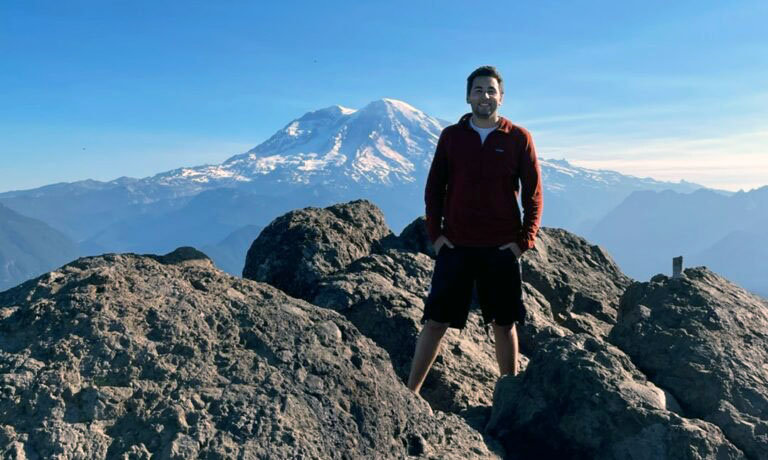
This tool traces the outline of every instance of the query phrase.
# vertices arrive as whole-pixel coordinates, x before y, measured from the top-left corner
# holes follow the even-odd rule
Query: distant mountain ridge
[[[423,188],[439,134],[448,122],[432,117],[404,102],[391,99],[380,99],[358,110],[334,106],[308,113],[290,122],[268,139],[247,152],[230,157],[221,164],[179,168],[140,179],[123,177],[109,182],[87,181],[56,184],[35,189],[0,193],[0,201],[13,209],[22,209],[30,216],[48,222],[79,240],[91,238],[111,225],[139,216],[158,215],[180,209],[195,195],[207,190],[222,188],[235,188],[258,194],[279,197],[297,193],[319,197],[323,194],[334,194],[333,202],[345,199],[372,198],[384,209],[388,219],[399,213],[407,217],[389,222],[395,230],[404,227],[414,214],[423,213]],[[612,171],[591,170],[574,166],[564,160],[541,160],[547,206],[544,218],[547,226],[576,227],[601,215],[619,203],[625,195],[636,190],[672,190],[687,192],[702,187],[688,182],[674,183],[623,175]],[[401,201],[391,207],[388,202],[393,193]],[[269,219],[255,224],[267,225]],[[409,212],[397,212],[404,206]]]
[[[67,263],[77,257],[80,251],[76,244],[65,235],[52,228],[43,222],[22,215],[0,204],[0,292],[15,285],[19,282],[39,275],[54,267]]]
[[[686,266],[705,265],[724,276],[763,296],[768,298],[768,265],[764,256],[768,256],[768,186],[746,192],[739,192],[727,196],[705,188],[688,194],[671,191],[656,192],[652,191],[634,192],[618,206],[603,217],[586,236],[604,246],[612,255],[626,273],[639,279],[645,279],[658,273],[670,271],[672,257],[683,255]]]
[[[333,106],[307,113],[288,123],[268,139],[246,152],[230,157],[220,164],[183,167],[139,179],[123,177],[107,182],[89,180],[51,185],[29,190],[0,193],[0,203],[27,216],[40,220],[61,231],[80,244],[87,255],[109,252],[166,252],[185,245],[217,245],[244,228],[265,226],[277,216],[292,209],[307,206],[324,206],[343,201],[367,198],[381,207],[391,228],[398,232],[424,211],[423,191],[435,147],[441,131],[449,122],[430,116],[407,103],[393,99],[380,99],[356,110],[340,106]],[[539,151],[544,187],[544,225],[567,228],[582,234],[633,191],[670,189],[680,192],[689,192],[701,186],[687,182],[673,183],[623,175],[615,172],[579,168],[563,160],[546,160]]]
[[[617,206],[630,194],[637,191],[655,191],[672,190],[683,193],[689,193],[704,187],[695,183],[684,181],[677,183],[659,181],[649,178],[642,178],[625,175],[614,171],[588,169],[575,166],[563,159],[557,160],[545,160],[540,160],[543,179],[545,207],[543,219],[543,225],[566,228],[579,233],[585,233],[591,230],[592,226],[609,211]],[[717,191],[717,193],[728,194],[729,192]]]

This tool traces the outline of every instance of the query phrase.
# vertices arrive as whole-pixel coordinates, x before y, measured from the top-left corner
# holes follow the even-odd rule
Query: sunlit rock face
[[[0,401],[0,450],[6,458],[278,458],[379,458],[426,454],[441,458],[500,458],[487,448],[480,435],[455,414],[431,413],[430,408],[402,385],[394,373],[388,355],[337,313],[291,297],[270,285],[232,277],[216,269],[204,255],[190,248],[163,256],[111,255],[82,259],[0,294],[0,370],[3,397]]]
[[[632,284],[622,297],[617,324],[610,334],[610,340],[627,352],[634,362],[657,384],[675,395],[687,416],[699,418],[717,424],[730,440],[752,458],[768,458],[768,302],[702,267],[685,270],[680,278],[669,278],[660,274],[648,282]]]
[[[546,340],[532,357],[527,369],[520,378],[505,377],[497,385],[494,396],[493,414],[487,429],[491,434],[501,439],[508,451],[520,453],[520,458],[634,459],[745,458],[744,454],[731,443],[717,426],[702,420],[682,417],[677,402],[650,381],[635,367],[627,355],[614,346],[587,334],[581,333],[565,337]]]
[[[522,260],[527,318],[519,327],[521,374],[499,378],[492,334],[484,329],[474,304],[466,330],[448,332],[419,398],[404,388],[436,259],[419,217],[397,237],[389,230],[379,209],[371,201],[359,200],[321,208],[301,208],[277,218],[253,241],[244,270],[257,281],[229,276],[215,268],[206,256],[193,248],[181,248],[165,256],[114,254],[82,259],[0,294],[0,452],[11,458],[49,458],[66,453],[76,458],[408,458],[585,458],[614,459],[765,458],[768,307],[764,301],[704,268],[686,270],[681,278],[654,277],[649,283],[632,283],[602,249],[563,229],[541,228],[535,249],[525,253]]]
[[[306,208],[290,212],[277,218],[265,228],[251,246],[246,257],[243,277],[271,284],[296,297],[310,299],[316,284],[323,276],[337,271],[380,246],[380,240],[391,234],[380,209],[368,201],[359,200],[323,208]]]

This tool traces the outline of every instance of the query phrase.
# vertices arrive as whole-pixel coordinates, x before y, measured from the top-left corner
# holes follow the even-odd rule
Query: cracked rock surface
[[[616,322],[619,298],[630,283],[630,278],[623,274],[608,253],[598,246],[591,244],[584,239],[562,229],[554,228],[542,228],[537,238],[536,251],[528,251],[523,258],[524,280],[547,299],[552,318],[556,323],[574,332],[585,332],[595,336],[605,337]]]
[[[675,401],[648,380],[619,349],[587,334],[581,333],[547,340],[533,356],[525,372],[519,377],[506,376],[500,381],[495,390],[493,412],[488,428],[490,433],[502,439],[507,449],[516,458],[626,459],[679,459],[702,458],[732,459],[745,458],[742,452],[732,445],[716,425],[700,420],[683,418],[674,412],[679,409]]]
[[[541,228],[536,249],[523,255],[524,296],[528,313],[524,327],[518,327],[522,373],[498,379],[492,334],[486,334],[475,311],[464,332],[449,331],[418,399],[405,386],[435,259],[420,217],[396,238],[386,226],[381,211],[368,201],[361,200],[327,207],[296,210],[277,219],[252,243],[244,273],[270,284],[231,277],[215,269],[203,254],[185,247],[164,256],[111,255],[82,259],[0,295],[0,454],[5,458],[440,458],[709,459],[768,459],[765,448],[768,431],[768,304],[706,269],[688,269],[680,280],[657,276],[647,283],[632,283],[601,248],[561,229]]]
[[[633,284],[622,297],[617,324],[610,335],[610,340],[625,351],[651,380],[676,396],[686,415],[709,421],[719,426],[730,440],[753,459],[768,459],[768,302],[754,295],[703,267],[685,269],[684,276],[672,279],[659,274],[648,282]]]
[[[80,259],[57,270],[0,294],[0,452],[4,458],[24,459],[175,458],[245,459],[386,458],[497,458],[478,433],[456,414],[432,413],[428,405],[405,388],[394,373],[389,356],[339,314],[298,300],[267,284],[232,277],[216,269],[204,255],[187,248],[164,256],[108,255]]]
[[[306,208],[292,211],[272,221],[252,244],[247,254],[243,274],[244,278],[265,282],[278,288],[292,296],[305,299],[311,297],[314,286],[324,276],[339,270],[355,260],[368,254],[379,245],[379,241],[391,234],[380,209],[365,199],[321,208]]]

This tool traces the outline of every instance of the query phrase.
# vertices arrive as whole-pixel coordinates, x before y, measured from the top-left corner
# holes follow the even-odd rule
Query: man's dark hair
[[[503,84],[503,80],[500,74],[497,69],[493,66],[481,66],[472,72],[467,79],[467,97],[469,97],[473,82],[476,77],[493,77],[498,81],[500,93],[504,93]]]

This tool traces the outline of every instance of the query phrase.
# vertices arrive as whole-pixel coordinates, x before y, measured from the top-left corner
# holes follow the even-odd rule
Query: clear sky
[[[768,1],[738,1],[552,1],[474,2],[460,1],[314,2],[204,1],[68,1],[1,0],[0,5],[0,192],[88,178],[110,180],[120,176],[142,177],[177,167],[220,162],[256,145],[305,112],[336,104],[357,108],[383,96],[403,100],[434,116],[453,121],[468,109],[464,99],[465,76],[478,65],[495,64],[504,75],[506,94],[502,114],[532,130],[541,158],[564,158],[578,165],[667,180],[685,179],[713,187],[735,190],[768,185]]]

